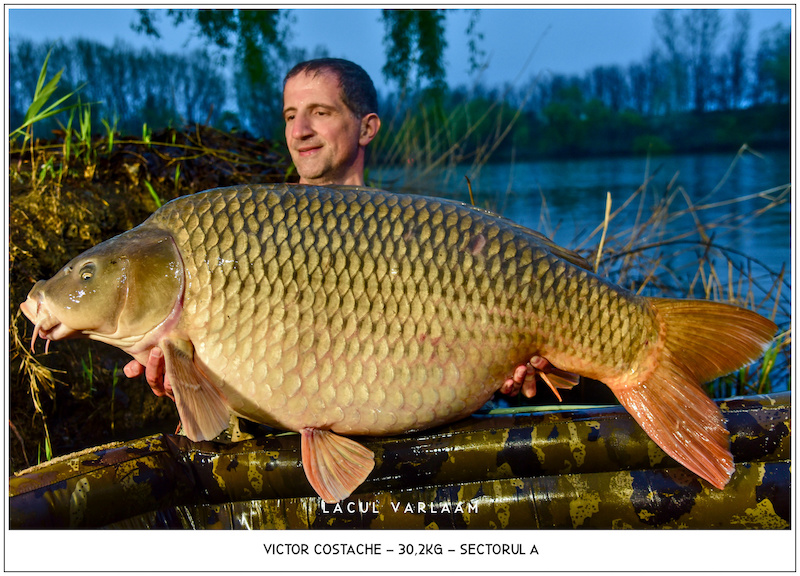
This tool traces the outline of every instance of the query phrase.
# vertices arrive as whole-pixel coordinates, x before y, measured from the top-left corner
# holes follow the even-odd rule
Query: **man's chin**
[[[328,171],[310,171],[298,169],[300,177],[299,183],[302,184],[319,186],[332,185],[339,183],[341,183],[334,174]]]
[[[331,170],[317,162],[310,161],[304,162],[301,158],[299,161],[295,161],[295,167],[300,177],[300,183],[315,183],[330,177]]]

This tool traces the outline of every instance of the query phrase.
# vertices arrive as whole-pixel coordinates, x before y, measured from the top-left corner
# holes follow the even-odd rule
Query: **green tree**
[[[52,69],[64,69],[59,84],[54,94],[54,99],[81,86],[80,97],[82,104],[91,106],[91,120],[95,129],[99,129],[101,120],[105,119],[123,133],[141,133],[144,121],[150,128],[158,129],[168,125],[201,122],[213,124],[218,115],[222,115],[226,96],[226,82],[207,53],[199,50],[184,54],[170,54],[148,49],[135,49],[120,41],[110,47],[84,39],[66,44],[61,41],[51,46],[26,41],[13,44],[9,53],[9,112],[12,125],[20,125],[14,118],[21,118],[35,89],[37,79],[29,71],[38,69],[47,53],[51,52],[50,65]],[[63,113],[38,123],[37,127],[43,134],[68,122],[69,114]]]
[[[756,96],[757,103],[784,103],[789,101],[791,96],[791,31],[780,23],[761,33],[756,60],[756,70],[758,89]]]
[[[544,119],[544,126],[540,142],[543,147],[540,151],[546,154],[567,155],[579,153],[583,148],[586,142],[586,125],[585,102],[583,92],[578,84],[573,83],[559,88],[555,90],[553,100],[545,106],[542,112]]]
[[[686,41],[688,57],[688,66],[691,77],[693,96],[693,108],[695,112],[701,113],[706,111],[712,89],[713,75],[712,64],[714,60],[714,54],[721,27],[721,17],[719,11],[714,9],[694,9],[683,13],[683,34]]]
[[[683,36],[681,27],[678,21],[678,11],[673,9],[663,9],[656,15],[654,23],[656,32],[666,51],[666,59],[665,66],[667,81],[663,84],[668,90],[668,95],[664,102],[667,113],[680,111],[684,108],[688,91],[688,79],[686,71],[686,56],[683,44]]]
[[[396,84],[401,94],[406,93],[412,88],[418,88],[423,80],[428,81],[433,92],[441,93],[446,86],[443,55],[446,44],[444,33],[445,9],[433,10],[383,10],[382,17],[385,29],[384,43],[387,57],[383,72],[387,80]]]
[[[171,9],[166,12],[175,25],[192,22],[200,34],[226,53],[233,51],[234,61],[236,97],[241,116],[250,119],[251,126],[257,133],[269,134],[276,128],[280,115],[282,77],[296,53],[287,48],[289,27],[287,10],[209,10]],[[440,101],[446,87],[443,55],[446,45],[444,23],[447,10],[383,10],[382,17],[386,32],[384,42],[387,58],[383,71],[386,78],[397,85],[402,94],[427,82],[426,88]],[[467,33],[472,66],[478,68],[483,55],[478,44],[481,39],[476,27],[478,17],[476,11],[471,18]],[[139,10],[139,21],[132,26],[136,31],[160,38],[156,12],[148,10]]]
[[[747,48],[749,40],[751,24],[751,13],[747,10],[740,10],[735,13],[734,20],[734,28],[728,46],[729,63],[727,93],[728,93],[727,104],[730,108],[737,108],[741,107],[745,98],[745,91],[747,83]]]
[[[285,69],[275,63],[288,61],[287,39],[289,34],[287,10],[206,10],[170,9],[166,13],[176,26],[184,22],[192,22],[200,34],[223,51],[223,58],[227,58],[229,52],[233,51],[236,98],[241,116],[250,119],[251,128],[260,134],[270,134],[278,124],[282,107],[280,83]],[[139,10],[140,21],[132,27],[136,30],[158,38],[160,34],[153,11]]]

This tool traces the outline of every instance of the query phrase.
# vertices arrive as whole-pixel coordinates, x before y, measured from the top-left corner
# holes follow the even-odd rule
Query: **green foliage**
[[[155,203],[156,208],[160,208],[163,204],[162,200],[158,195],[149,181],[145,180],[144,183],[148,191]]]
[[[583,75],[547,75],[501,92],[480,86],[445,91],[443,62],[445,10],[384,10],[386,60],[385,72],[399,92],[381,98],[383,146],[370,145],[372,162],[397,162],[396,150],[402,145],[410,151],[405,157],[428,158],[438,150],[452,162],[459,158],[466,163],[492,149],[498,159],[575,156],[731,149],[745,142],[762,148],[784,145],[790,137],[788,108],[791,79],[791,34],[781,25],[764,33],[755,59],[746,53],[748,19],[739,19],[730,44],[735,61],[721,57],[710,63],[711,72],[702,76],[704,105],[713,110],[694,115],[691,57],[714,53],[714,34],[704,34],[699,22],[689,30],[680,24],[697,13],[672,9],[660,12],[655,23],[662,44],[639,63],[628,66],[597,66]],[[10,51],[9,115],[12,125],[23,125],[31,101],[26,99],[39,88],[29,115],[40,105],[37,129],[45,133],[66,123],[65,98],[72,88],[88,80],[83,99],[93,102],[91,111],[80,109],[81,131],[71,135],[86,141],[94,129],[104,130],[110,145],[115,145],[113,132],[141,135],[147,141],[143,123],[152,129],[200,123],[282,140],[280,78],[293,63],[307,57],[306,50],[288,49],[289,18],[286,10],[169,10],[167,18],[174,23],[190,23],[217,51],[174,56],[117,44],[111,48],[84,41],[52,47],[52,58],[47,48],[27,42],[13,42]],[[485,64],[477,27],[480,11],[472,11],[467,32],[473,72]],[[142,10],[138,30],[159,35],[155,11]],[[35,75],[45,57],[45,67],[63,66],[52,80]],[[234,81],[227,85],[221,67],[229,62]],[[489,137],[507,132],[488,146]],[[490,106],[491,116],[478,120]],[[747,107],[735,115],[726,111]],[[386,140],[399,136],[394,144]]]
[[[280,122],[281,100],[281,82],[288,57],[286,42],[288,31],[286,10],[206,10],[172,9],[166,12],[176,26],[185,21],[193,22],[199,33],[223,52],[223,64],[233,54],[235,81],[235,96],[241,116],[248,118],[252,129],[259,134],[272,134]],[[152,12],[139,9],[140,21],[134,29],[153,36],[161,37]]]
[[[107,140],[108,144],[107,149],[108,152],[112,152],[114,144],[114,138],[116,131],[118,119],[114,119],[113,125],[110,124],[107,119],[103,118],[102,117],[101,121],[106,130]]]
[[[149,127],[147,122],[144,122],[142,126],[142,140],[145,144],[149,145],[151,143],[152,135],[152,128]]]
[[[385,30],[384,43],[387,59],[382,71],[387,80],[397,85],[400,94],[406,93],[411,89],[419,88],[423,81],[427,81],[433,94],[441,95],[446,86],[443,55],[446,44],[444,33],[445,10],[383,10],[382,17]]]
[[[68,44],[58,43],[51,48],[25,40],[13,43],[9,52],[9,118],[12,125],[22,124],[30,95],[36,92],[37,78],[31,71],[37,71],[49,53],[48,67],[58,65],[62,70],[53,100],[74,92],[70,87],[81,86],[82,100],[93,103],[92,115],[97,124],[92,130],[101,129],[100,121],[115,119],[120,133],[139,133],[143,121],[158,129],[174,124],[193,123],[213,123],[226,101],[226,82],[207,52],[199,51],[178,55],[170,55],[146,49],[136,50],[121,42],[109,47],[97,43],[81,40]],[[47,134],[66,122],[70,107],[58,106],[46,117],[41,117],[46,105],[35,120],[38,129]]]
[[[398,113],[389,119],[379,133],[373,145],[372,164],[402,166],[407,169],[401,182],[373,182],[376,186],[407,187],[418,191],[429,182],[429,176],[434,173],[452,174],[457,165],[469,164],[474,174],[494,156],[497,150],[512,141],[512,131],[522,116],[521,107],[511,108],[501,99],[493,100],[483,96],[470,99],[460,92],[447,94],[445,102],[441,103],[429,97],[422,106],[398,107]]]
[[[28,107],[21,125],[9,135],[12,139],[21,134],[25,136],[22,146],[24,149],[32,133],[33,125],[43,120],[74,108],[75,105],[67,106],[60,106],[73,96],[74,91],[62,96],[44,108],[56,91],[63,73],[63,68],[45,83],[47,77],[48,63],[52,52],[48,51],[40,71],[31,103]]]
[[[89,349],[87,355],[87,359],[82,358],[80,359],[82,372],[83,384],[88,390],[88,394],[90,397],[94,394],[95,390],[94,365],[91,353],[91,349]]]
[[[791,79],[792,65],[791,34],[789,29],[782,25],[778,24],[761,35],[756,61],[757,75],[761,93],[756,97],[761,101],[770,97],[780,103],[789,102],[791,95]]]
[[[632,152],[637,155],[649,155],[654,156],[668,154],[672,152],[671,146],[665,141],[657,135],[651,135],[647,135],[637,136],[633,141]]]
[[[483,34],[478,31],[477,27],[481,12],[476,9],[471,11],[469,23],[465,32],[468,41],[469,67],[469,72],[472,74],[482,71],[488,64],[486,60],[486,52],[481,48],[480,44],[484,39]]]
[[[573,85],[561,89],[553,100],[543,109],[542,114],[544,122],[544,128],[540,142],[540,146],[548,147],[554,150],[559,154],[574,154],[579,153],[586,143],[586,110],[582,92],[577,86]]]

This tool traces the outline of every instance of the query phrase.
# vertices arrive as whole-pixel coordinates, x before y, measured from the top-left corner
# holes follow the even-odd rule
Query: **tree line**
[[[721,36],[725,23],[719,10],[660,10],[654,22],[656,43],[643,60],[626,65],[598,66],[581,75],[542,73],[517,86],[487,87],[482,85],[447,87],[443,62],[445,10],[384,10],[383,17],[387,58],[383,74],[394,90],[381,96],[381,112],[385,120],[384,139],[398,136],[402,119],[417,119],[402,135],[415,145],[433,125],[449,124],[444,132],[468,134],[456,144],[462,157],[478,154],[492,138],[502,136],[493,148],[498,154],[541,156],[679,150],[694,146],[711,147],[747,138],[780,144],[788,135],[788,107],[791,96],[791,43],[789,27],[778,25],[761,33],[754,50],[749,12],[735,10],[727,38]],[[152,128],[201,123],[227,130],[244,129],[259,137],[281,137],[281,80],[288,68],[303,59],[328,55],[324,49],[307,50],[289,47],[289,23],[284,11],[174,10],[169,13],[175,24],[191,19],[211,47],[186,54],[167,54],[153,48],[135,49],[119,41],[109,48],[86,40],[48,45],[26,41],[11,42],[9,54],[9,113],[12,128],[20,123],[36,86],[39,70],[49,50],[51,70],[64,69],[59,90],[64,93],[80,88],[81,102],[92,105],[92,120],[105,119],[123,133],[139,133],[145,123]],[[480,68],[479,11],[472,11],[468,39],[474,69]],[[143,10],[137,27],[144,33],[159,35],[159,27]]]
[[[778,25],[761,33],[755,54],[750,49],[751,15],[747,10],[735,11],[727,44],[722,46],[723,19],[719,11],[710,9],[662,10],[654,20],[657,42],[644,59],[624,67],[617,65],[595,67],[582,76],[552,75],[548,82],[537,79],[532,106],[542,108],[565,88],[576,87],[587,100],[596,99],[614,113],[627,108],[645,116],[655,116],[688,111],[699,113],[722,110],[740,109],[767,103],[788,103],[791,95],[791,40],[789,27]],[[522,86],[518,92],[525,93],[529,88]]]
[[[76,100],[91,110],[89,118],[94,130],[99,129],[103,118],[121,133],[140,134],[145,124],[152,130],[172,124],[199,122],[213,124],[225,123],[228,87],[226,79],[207,51],[197,51],[186,54],[168,54],[152,49],[134,49],[126,43],[117,42],[111,47],[83,39],[69,44],[61,42],[53,44],[26,41],[12,42],[9,54],[9,120],[12,127],[20,125],[34,93],[42,64],[50,52],[48,68],[52,71],[63,70],[54,99],[72,92],[77,92]],[[69,122],[65,112],[58,117],[46,120],[36,127],[37,137],[48,137],[49,131]],[[79,124],[75,118],[74,128]]]

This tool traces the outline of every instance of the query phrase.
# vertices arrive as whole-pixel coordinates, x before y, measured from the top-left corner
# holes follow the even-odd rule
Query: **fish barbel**
[[[734,470],[724,418],[699,385],[758,359],[772,339],[777,326],[756,313],[730,305],[696,300],[675,300],[640,297],[593,274],[582,259],[535,232],[486,211],[454,201],[351,187],[327,188],[280,184],[225,187],[179,198],[161,207],[146,222],[79,255],[48,281],[37,281],[21,309],[35,325],[33,338],[89,337],[121,348],[143,364],[158,350],[186,435],[193,440],[212,440],[227,427],[231,414],[301,434],[302,464],[313,489],[328,503],[344,499],[364,481],[374,466],[373,453],[346,435],[390,435],[419,430],[463,418],[481,407],[516,369],[538,355],[558,369],[604,382],[650,437],[672,457],[720,489]]]

